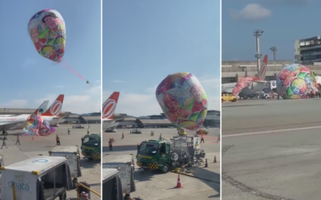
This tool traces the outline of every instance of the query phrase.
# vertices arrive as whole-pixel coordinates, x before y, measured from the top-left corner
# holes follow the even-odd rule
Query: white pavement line
[[[227,135],[223,135],[221,136],[225,138],[230,137],[239,137],[243,136],[258,135],[272,133],[280,133],[284,132],[299,131],[306,130],[321,129],[321,126],[313,126],[309,127],[296,128],[288,129],[281,129],[277,130],[263,131],[253,132],[247,133],[233,134]]]

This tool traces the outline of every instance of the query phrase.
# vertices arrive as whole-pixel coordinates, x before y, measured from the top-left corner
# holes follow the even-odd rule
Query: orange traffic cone
[[[174,188],[182,188],[182,186],[180,180],[180,175],[178,175],[177,184],[178,185]]]
[[[208,166],[208,162],[206,158],[205,162],[205,166],[203,167],[207,168]]]
[[[217,156],[214,156],[214,159],[213,163],[216,163],[217,162],[216,157]]]

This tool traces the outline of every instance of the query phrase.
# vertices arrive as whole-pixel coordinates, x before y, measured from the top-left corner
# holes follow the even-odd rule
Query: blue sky
[[[320,19],[320,13],[321,1],[313,0],[236,0],[224,0],[222,4],[222,60],[254,60],[255,48],[255,38],[253,35],[253,31],[257,29],[264,30],[264,33],[260,41],[262,54],[268,54],[272,58],[272,53],[269,49],[275,45],[278,49],[275,59],[290,60],[294,60],[294,42],[296,39],[307,38],[320,35],[320,26],[312,20]]]
[[[207,0],[198,1],[192,0],[166,0],[158,1],[142,0],[136,1],[119,0],[115,1],[103,1],[103,82],[104,100],[108,98],[113,91],[121,91],[119,102],[115,112],[120,113],[125,113],[137,116],[152,114],[159,114],[161,110],[155,98],[155,90],[158,84],[168,75],[173,73],[186,71],[194,74],[201,82],[208,96],[210,109],[219,109],[220,73],[220,8],[219,1]]]
[[[35,108],[39,106],[42,100],[50,99],[50,104],[60,93],[65,94],[65,102],[62,109],[80,113],[84,112],[99,111],[101,107],[100,83],[101,71],[101,2],[98,0],[71,0],[67,1],[59,0],[52,1],[46,0],[30,0],[26,1],[16,0],[0,1],[0,27],[2,27],[0,40],[1,46],[0,48],[1,52],[0,58],[1,62],[1,75],[0,84],[2,85],[1,94],[0,107],[18,107]],[[35,13],[46,8],[51,8],[57,10],[64,18],[66,25],[66,34],[65,61],[86,79],[92,82],[93,86],[90,90],[87,84],[72,72],[62,66],[40,56],[35,49],[27,31],[27,26],[30,19]]]

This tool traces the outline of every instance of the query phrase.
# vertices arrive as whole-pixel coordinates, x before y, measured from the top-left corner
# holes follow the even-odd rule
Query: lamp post
[[[261,56],[260,51],[260,37],[263,35],[264,31],[262,30],[256,30],[255,32],[254,30],[254,35],[256,38],[256,52],[255,57],[257,60],[257,71],[259,75],[261,65],[260,62],[262,54]]]

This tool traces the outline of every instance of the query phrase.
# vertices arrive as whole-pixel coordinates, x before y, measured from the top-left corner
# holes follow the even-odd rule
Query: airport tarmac
[[[261,200],[265,199],[278,200],[301,200],[305,199],[314,200],[320,199],[321,193],[319,185],[321,181],[321,161],[320,157],[321,153],[321,121],[320,114],[321,99],[317,99],[258,101],[238,102],[234,104],[223,104],[222,114],[223,126],[222,154],[223,154],[222,196],[224,200],[235,200],[239,199],[254,200]]]
[[[220,199],[220,145],[217,141],[217,137],[219,133],[219,129],[209,129],[209,134],[205,138],[205,144],[201,143],[201,149],[205,150],[209,167],[205,168],[202,166],[192,172],[195,177],[191,177],[183,175],[180,178],[183,188],[177,190],[175,187],[177,183],[177,174],[170,172],[166,174],[162,174],[154,171],[151,172],[137,169],[135,173],[136,192],[132,193],[130,197],[140,197],[145,200],[183,200],[206,199]],[[173,136],[177,136],[177,129],[164,129],[156,128],[158,129],[140,129],[143,134],[129,134],[130,129],[118,129],[116,133],[104,133],[103,136],[104,139],[103,144],[103,148],[104,154],[133,154],[136,158],[137,145],[144,140],[155,139],[159,138],[160,133],[162,133],[162,137],[169,140]],[[113,151],[109,151],[108,144],[108,139],[113,137],[115,141],[113,148]],[[125,138],[121,141],[121,135],[124,131]],[[154,131],[154,136],[149,136],[152,130]],[[215,155],[217,159],[217,163],[213,163]],[[194,135],[191,131],[188,135]],[[205,180],[203,179],[209,179],[212,181]]]
[[[9,165],[28,158],[36,156],[39,154],[45,155],[49,155],[48,151],[52,149],[56,146],[55,138],[58,133],[61,141],[61,146],[71,146],[76,145],[81,146],[81,138],[86,134],[87,128],[86,124],[84,129],[72,129],[72,125],[60,125],[60,127],[55,127],[56,131],[52,135],[45,137],[40,136],[36,137],[32,141],[32,136],[20,136],[21,145],[15,145],[16,139],[15,133],[20,133],[23,131],[8,131],[7,142],[8,148],[0,149],[0,154],[4,156],[4,164]],[[82,177],[77,178],[80,181],[87,181],[87,183],[91,185],[91,189],[92,189],[100,194],[101,192],[101,168],[100,161],[89,161],[81,156],[81,163]],[[90,131],[93,133],[100,133],[101,128],[100,124],[90,124]],[[73,199],[77,199],[77,194],[75,190],[67,191],[67,197]],[[92,193],[91,196],[91,200],[100,200],[100,198]],[[71,128],[71,133],[69,136],[67,132],[68,128]],[[1,134],[0,138],[2,138]]]

